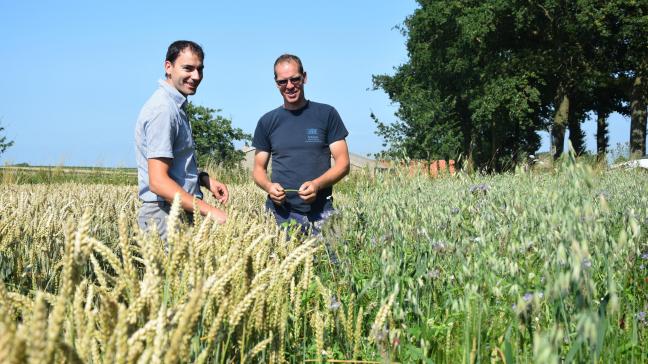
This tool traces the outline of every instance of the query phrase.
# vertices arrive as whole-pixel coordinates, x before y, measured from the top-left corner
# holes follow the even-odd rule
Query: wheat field
[[[516,173],[492,176],[464,175],[434,179],[423,176],[354,174],[336,188],[336,210],[320,237],[304,237],[277,226],[263,209],[264,195],[252,182],[230,185],[229,221],[220,227],[197,215],[193,227],[182,224],[176,204],[169,222],[168,244],[136,227],[137,187],[70,183],[0,184],[0,363],[189,363],[378,362],[611,362],[645,362],[647,358],[648,264],[648,174],[634,171],[597,171],[578,163],[543,173]]]
[[[157,236],[144,234],[134,226],[137,205],[135,187],[45,185],[4,185],[0,202],[2,218],[0,248],[2,252],[3,283],[0,287],[1,330],[0,362],[35,362],[50,363],[55,361],[107,363],[118,362],[191,362],[252,361],[263,353],[262,361],[279,362],[284,355],[287,324],[294,317],[308,319],[291,327],[293,331],[308,330],[323,335],[334,319],[327,308],[332,294],[313,275],[312,265],[321,246],[313,239],[288,238],[260,208],[263,198],[252,185],[233,188],[229,224],[217,227],[207,219],[198,218],[196,226],[188,227],[179,223],[177,207],[173,209],[167,252]],[[316,288],[301,313],[299,296],[310,288]],[[349,321],[345,332],[356,334],[355,321]]]

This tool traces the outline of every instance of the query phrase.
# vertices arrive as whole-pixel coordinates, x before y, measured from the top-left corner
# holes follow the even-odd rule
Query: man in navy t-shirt
[[[253,145],[256,149],[253,176],[256,184],[268,193],[267,208],[274,213],[278,224],[293,220],[302,226],[302,230],[306,231],[311,227],[317,233],[317,223],[323,221],[332,211],[332,186],[349,173],[349,158],[347,145],[345,139],[348,133],[337,111],[331,106],[307,100],[304,94],[304,88],[307,78],[300,59],[295,55],[284,54],[275,61],[274,68],[275,81],[283,99],[283,105],[263,115],[258,123],[254,134]],[[268,178],[267,168],[270,157],[272,157],[272,180]],[[331,167],[331,156],[336,163]]]

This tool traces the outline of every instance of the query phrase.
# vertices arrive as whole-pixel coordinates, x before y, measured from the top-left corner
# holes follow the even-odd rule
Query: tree
[[[234,128],[230,119],[224,117],[220,115],[215,115],[219,110],[193,104],[189,102],[186,109],[187,116],[190,122],[198,159],[198,164],[202,166],[211,163],[228,168],[236,167],[244,158],[244,153],[234,147],[233,141],[247,141],[251,139],[251,135],[245,133],[239,128]]]
[[[520,13],[516,4],[502,0],[472,1],[443,0],[439,1],[419,1],[421,7],[405,20],[403,32],[407,39],[409,62],[397,68],[394,76],[382,75],[374,76],[374,87],[383,89],[400,106],[396,115],[401,120],[391,126],[379,122],[378,132],[390,146],[388,153],[403,152],[410,158],[441,157],[448,152],[455,160],[461,152],[465,166],[475,165],[483,169],[498,170],[510,167],[539,147],[540,138],[535,131],[545,123],[541,117],[540,82],[532,60],[537,55],[532,52],[512,52],[533,40],[517,30],[521,26],[516,22],[526,22],[526,16]],[[395,152],[394,147],[403,149]]]
[[[586,112],[593,111],[597,116],[597,152],[599,159],[603,159],[607,149],[607,116],[613,112],[631,116],[631,127],[630,144],[637,153],[645,149],[646,127],[646,87],[642,86],[646,78],[646,59],[648,55],[648,49],[645,45],[645,40],[648,35],[648,1],[609,0],[571,1],[570,16],[561,16],[563,22],[567,19],[571,19],[561,27],[562,31],[573,34],[567,43],[561,45],[563,49],[576,50],[571,54],[578,58],[576,73],[569,74],[574,81],[573,95],[579,103],[569,112],[584,120]],[[562,56],[562,60],[574,58]],[[570,126],[574,124],[570,119]]]
[[[10,147],[14,144],[14,141],[7,141],[7,137],[5,136],[0,136],[0,155],[3,154],[6,149]],[[4,127],[0,126],[0,131],[1,133],[4,129]]]
[[[622,50],[620,56],[624,63],[621,74],[630,80],[627,92],[630,108],[629,112],[631,119],[629,142],[631,156],[639,156],[646,153],[647,122],[648,116],[647,110],[648,102],[648,48],[645,43],[648,36],[648,1],[634,1],[614,0],[614,5],[616,25],[618,29],[618,41]]]
[[[373,77],[374,87],[383,89],[394,102],[398,103],[397,122],[390,125],[373,118],[378,125],[377,134],[385,138],[386,153],[415,158],[441,156],[446,153],[462,153],[464,161],[486,170],[501,170],[512,166],[539,147],[538,131],[550,129],[555,159],[563,152],[567,128],[577,154],[585,153],[585,142],[581,124],[594,113],[598,116],[598,153],[603,156],[607,148],[607,116],[614,111],[632,115],[631,147],[638,153],[645,150],[648,61],[648,49],[645,45],[648,28],[648,1],[606,0],[550,0],[530,1],[506,0],[419,0],[420,8],[406,19],[401,30],[407,38],[408,62],[396,68],[394,75],[377,75]]]

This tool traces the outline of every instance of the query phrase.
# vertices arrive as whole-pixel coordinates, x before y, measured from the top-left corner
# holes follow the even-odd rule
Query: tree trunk
[[[474,170],[473,147],[472,149],[473,141],[473,133],[472,122],[467,104],[463,99],[457,101],[456,109],[461,121],[461,126],[463,137],[462,150],[465,160],[464,169],[470,172]]]
[[[572,147],[576,155],[582,155],[585,151],[585,135],[581,127],[581,116],[575,113],[573,105],[576,103],[572,99],[570,102],[571,107],[568,116],[569,139]]]
[[[607,119],[608,117],[608,113],[601,111],[597,111],[597,133],[596,137],[597,143],[597,161],[601,162],[604,161],[607,155],[607,150],[609,141],[608,130],[608,123]]]
[[[497,156],[499,149],[501,135],[497,127],[497,122],[495,118],[491,119],[490,131],[491,140],[490,141],[490,149],[489,168],[496,172],[499,168],[499,165]]]
[[[641,76],[637,76],[634,81],[631,96],[631,101],[630,105],[631,111],[631,115],[630,136],[629,141],[631,158],[634,158],[642,156],[646,153],[646,133],[647,121],[646,98],[645,89],[646,91],[645,79]]]
[[[557,100],[559,105],[555,114],[551,132],[552,150],[554,159],[558,159],[561,155],[564,149],[565,135],[565,129],[569,118],[570,100],[569,96],[562,87],[559,88]]]

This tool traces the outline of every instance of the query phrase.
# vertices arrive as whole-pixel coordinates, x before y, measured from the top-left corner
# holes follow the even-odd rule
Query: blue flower
[[[438,252],[443,252],[445,249],[446,251],[446,244],[443,243],[445,242],[439,241],[434,241],[431,245],[432,249]]]
[[[531,292],[527,292],[522,297],[525,302],[529,302],[533,300],[534,297],[538,297],[536,298],[541,299],[545,296],[544,295],[542,292],[535,293]]]
[[[480,192],[485,193],[491,188],[486,184],[482,184],[484,183],[476,185],[470,187],[469,192],[474,193]]]
[[[440,277],[440,272],[439,270],[435,268],[435,269],[428,272],[427,274],[429,278],[436,279]]]
[[[600,190],[602,191],[598,191],[597,195],[606,199],[609,199],[610,194],[609,192],[605,190]]]
[[[646,252],[642,254],[641,257],[643,260],[648,260],[648,252]]]
[[[334,311],[335,311],[341,306],[341,302],[337,300],[337,298],[336,296],[332,296],[331,298],[331,302],[328,308]]]
[[[528,292],[524,294],[523,299],[526,302],[530,302],[533,298],[533,293],[529,292]]]

